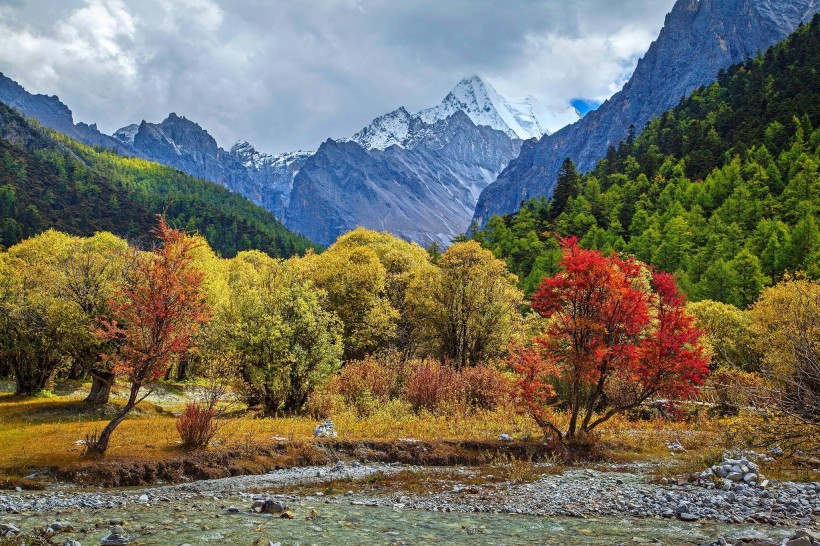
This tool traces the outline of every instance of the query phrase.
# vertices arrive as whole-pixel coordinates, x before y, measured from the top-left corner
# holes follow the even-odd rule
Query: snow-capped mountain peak
[[[369,149],[385,149],[393,145],[408,147],[420,139],[420,134],[433,123],[443,120],[460,111],[466,114],[476,126],[487,126],[502,131],[514,139],[538,138],[578,120],[581,115],[571,106],[547,107],[531,96],[518,99],[511,99],[501,94],[488,82],[479,76],[475,75],[462,79],[440,104],[411,115],[404,107],[379,117],[349,139]]]
[[[532,96],[518,99],[511,99],[501,94],[488,82],[479,76],[475,75],[460,81],[439,105],[419,112],[419,116],[426,122],[431,123],[447,117],[460,110],[467,114],[476,125],[485,125],[505,132],[512,138],[528,139],[550,134],[550,126],[554,130],[579,119],[578,113],[572,107],[552,108],[545,107]]]
[[[133,146],[135,137],[139,130],[139,124],[131,124],[116,131],[113,136],[120,141],[129,146]]]
[[[403,106],[393,111],[376,118],[369,125],[353,135],[352,140],[369,149],[379,149],[383,150],[393,145],[398,145],[402,146],[407,138],[410,128],[412,115]]]

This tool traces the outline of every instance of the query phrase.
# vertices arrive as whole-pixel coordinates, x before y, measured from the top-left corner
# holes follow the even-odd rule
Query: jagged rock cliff
[[[639,130],[654,117],[662,113],[696,88],[715,80],[720,69],[749,58],[782,40],[820,9],[820,0],[678,0],[666,19],[661,33],[638,64],[631,78],[621,91],[581,120],[539,140],[525,142],[519,155],[491,185],[483,191],[477,205],[474,217],[481,225],[493,215],[515,212],[522,201],[532,197],[551,194],[561,162],[569,156],[582,171],[589,170],[606,152],[608,145],[615,145],[626,137],[630,124]]]
[[[165,120],[156,125],[145,121],[119,129],[114,135],[124,145],[150,160],[172,166],[191,175],[218,183],[273,212],[280,220],[284,215],[289,199],[293,175],[310,152],[295,152],[274,156],[260,153],[245,141],[238,142],[228,151],[222,149],[208,132],[196,123],[172,112]]]

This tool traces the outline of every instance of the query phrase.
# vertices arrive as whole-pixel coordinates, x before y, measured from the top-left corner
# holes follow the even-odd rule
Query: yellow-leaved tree
[[[223,358],[228,356],[235,361],[250,405],[262,405],[268,414],[301,412],[311,391],[323,383],[339,369],[342,346],[341,326],[334,314],[323,309],[320,304],[323,295],[310,281],[300,277],[294,270],[294,263],[275,259],[259,251],[246,251],[227,261],[224,268],[225,292],[215,309],[213,320],[203,328],[202,358]]]
[[[428,352],[452,363],[457,369],[486,363],[505,356],[511,342],[518,340],[522,332],[522,317],[520,311],[524,295],[516,287],[517,278],[507,270],[506,264],[474,241],[456,243],[442,254],[436,268],[420,270],[413,277],[407,290],[406,307],[413,334]]]
[[[359,359],[370,353],[389,348],[398,348],[406,354],[414,347],[409,325],[405,318],[405,295],[411,278],[420,271],[432,269],[427,252],[415,243],[409,243],[387,233],[358,228],[340,237],[329,249],[319,255],[309,254],[303,258],[294,260],[298,269],[324,291],[327,309],[339,316],[344,328],[345,359]]]
[[[816,439],[820,428],[820,281],[799,277],[791,277],[763,291],[760,298],[751,310],[753,331],[757,334],[758,348],[763,355],[762,372],[772,384],[772,399],[779,414],[786,421],[776,429],[783,438],[800,442],[807,439],[817,449]]]
[[[121,276],[121,267],[116,258],[118,252],[127,247],[126,242],[108,233],[100,233],[90,238],[74,237],[51,229],[14,246],[0,256],[0,352],[5,360],[11,363],[18,394],[31,394],[47,389],[56,372],[76,367],[78,375],[88,372],[93,373],[98,364],[101,342],[90,334],[98,319],[107,312],[107,299],[115,292]],[[107,389],[102,388],[100,396],[107,400]]]

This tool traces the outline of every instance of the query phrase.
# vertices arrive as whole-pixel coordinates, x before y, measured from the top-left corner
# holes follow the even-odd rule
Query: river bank
[[[650,482],[649,467],[637,465],[627,469],[581,468],[557,472],[542,464],[541,476],[525,483],[496,482],[480,468],[430,468],[397,464],[337,464],[280,470],[257,476],[242,476],[147,488],[88,490],[63,485],[44,491],[16,491],[0,495],[0,522],[17,527],[24,533],[43,529],[55,521],[73,530],[65,537],[96,545],[112,521],[122,520],[133,544],[157,545],[219,543],[250,544],[259,537],[286,543],[415,544],[419,543],[466,544],[635,544],[654,541],[666,544],[707,544],[721,537],[731,542],[743,538],[760,540],[759,544],[778,544],[801,528],[816,529],[820,506],[820,484],[776,483],[765,489],[739,484],[730,492],[693,484],[667,486]],[[272,497],[288,505],[293,521],[252,512],[253,501]],[[408,480],[428,484],[427,492],[405,486]]]

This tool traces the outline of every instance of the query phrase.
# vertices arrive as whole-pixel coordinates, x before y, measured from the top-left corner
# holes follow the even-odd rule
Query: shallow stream
[[[131,544],[165,546],[213,544],[250,545],[260,537],[283,546],[292,544],[397,545],[440,544],[454,545],[591,544],[635,544],[657,542],[664,544],[701,544],[722,536],[728,538],[766,537],[779,540],[789,535],[789,530],[765,526],[686,523],[677,520],[606,517],[587,518],[541,517],[515,515],[450,513],[383,507],[352,505],[343,498],[327,501],[309,496],[289,503],[296,518],[288,519],[250,513],[248,500],[237,497],[198,497],[184,501],[159,502],[151,506],[129,503],[121,509],[72,509],[57,513],[0,515],[0,521],[14,523],[25,532],[46,527],[55,520],[72,526],[75,531],[59,536],[60,542],[69,539],[77,540],[85,546],[97,545],[108,532],[109,519],[122,519]],[[229,515],[227,506],[236,506],[241,512]]]

